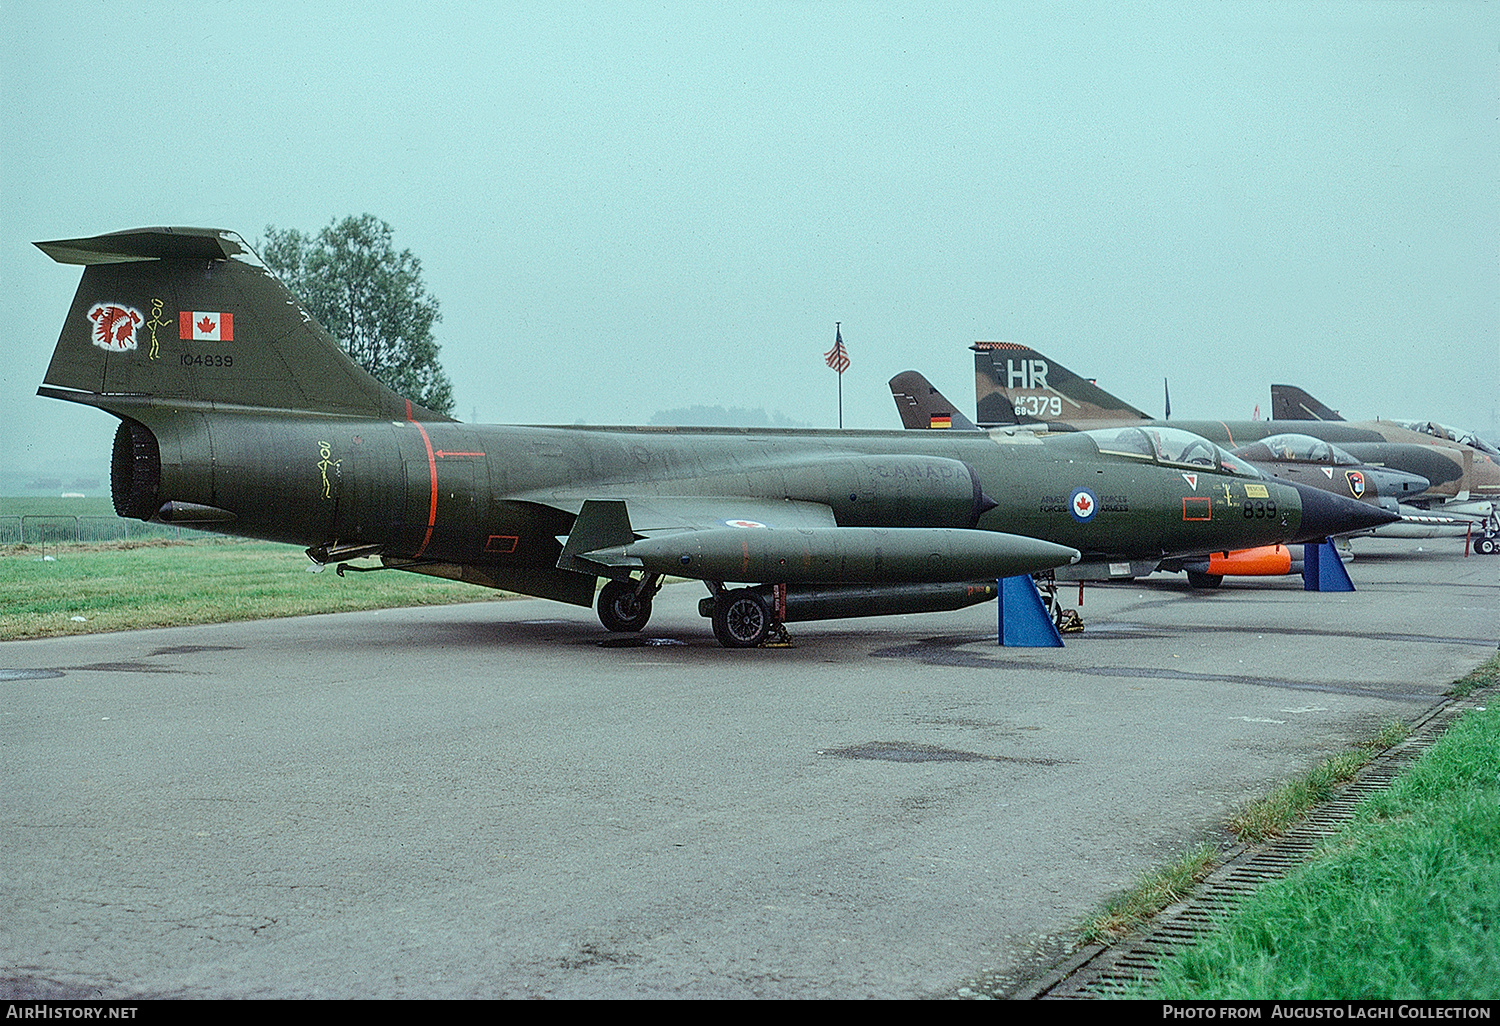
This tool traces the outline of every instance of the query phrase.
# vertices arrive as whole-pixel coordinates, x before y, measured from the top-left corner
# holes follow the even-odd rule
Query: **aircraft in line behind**
[[[1045,425],[1049,430],[1079,430],[1111,424],[1168,424],[1200,434],[1232,449],[1279,434],[1303,434],[1339,445],[1362,464],[1382,466],[1429,479],[1427,492],[1409,501],[1428,512],[1471,517],[1493,529],[1496,525],[1495,502],[1500,499],[1500,463],[1488,447],[1478,448],[1444,436],[1440,431],[1415,430],[1390,421],[1346,422],[1300,390],[1295,390],[1317,408],[1303,410],[1307,420],[1157,420],[1028,346],[1010,342],[976,342],[971,348],[975,354],[977,422],[981,426]],[[1295,399],[1272,406],[1285,412],[1293,407]],[[1273,401],[1278,391],[1291,386],[1273,386]]]
[[[1299,387],[1274,383],[1271,387],[1272,415],[1275,420],[1345,421],[1342,416]],[[1377,421],[1444,440],[1469,446],[1483,451],[1493,459],[1500,458],[1500,449],[1485,440],[1475,432],[1432,421],[1418,421],[1395,418],[1384,418]]]
[[[1288,480],[1398,513],[1400,497],[1419,494],[1429,486],[1426,478],[1362,464],[1336,446],[1305,435],[1277,435],[1230,451],[1231,456],[1245,461],[1266,476]],[[1151,565],[1118,564],[1108,567],[1108,574],[1098,574],[1099,567],[1083,566],[1059,569],[1057,576],[1081,579],[1135,577],[1158,570],[1184,572],[1195,588],[1216,588],[1225,576],[1273,576],[1300,572],[1302,554],[1278,545],[1189,556],[1168,556]],[[953,404],[919,372],[909,371],[894,376],[888,383],[905,429],[949,428],[958,432],[984,431],[953,408]],[[1148,436],[1181,433],[1158,422],[1142,421],[1116,430],[1137,432]],[[992,434],[1049,434],[1048,425],[1028,425],[989,429]]]
[[[1318,538],[1388,521],[1393,515],[1308,488],[1269,480],[1204,439],[1176,431],[1165,446],[1117,430],[1041,440],[1032,436],[931,439],[912,432],[464,425],[401,398],[356,366],[236,234],[215,229],[147,228],[36,245],[55,260],[86,267],[38,394],[104,409],[119,419],[112,455],[112,495],[119,515],[304,546],[316,564],[376,558],[382,566],[586,606],[596,599],[600,621],[612,631],[640,631],[666,575],[702,580],[710,593],[699,608],[725,647],[755,647],[783,622],[956,608],[994,597],[996,579],[1092,561],[1187,555]]]

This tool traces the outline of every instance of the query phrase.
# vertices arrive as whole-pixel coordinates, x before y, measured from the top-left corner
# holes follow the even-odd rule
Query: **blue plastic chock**
[[[1352,592],[1356,590],[1333,544],[1327,537],[1315,544],[1311,542],[1304,544],[1303,573],[1305,591],[1334,592]]]
[[[1033,579],[1029,576],[1022,575],[1000,579],[998,601],[999,645],[1013,647],[1063,647],[1063,641]]]

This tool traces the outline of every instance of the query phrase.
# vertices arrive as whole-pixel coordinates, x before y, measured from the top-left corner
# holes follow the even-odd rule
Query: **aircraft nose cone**
[[[1428,479],[1414,474],[1382,468],[1366,472],[1382,497],[1388,496],[1403,499],[1418,495],[1428,490],[1430,483]]]
[[[1300,532],[1291,542],[1309,542],[1332,536],[1362,532],[1400,520],[1400,515],[1369,503],[1361,502],[1306,485],[1291,483],[1301,498],[1302,512]]]

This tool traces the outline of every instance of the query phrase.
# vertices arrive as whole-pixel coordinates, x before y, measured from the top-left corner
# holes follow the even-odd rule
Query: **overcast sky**
[[[1500,20],[1495,3],[837,4],[522,3],[500,4],[54,2],[0,0],[0,298],[2,470],[86,453],[106,476],[113,417],[35,396],[79,276],[29,243],[162,224],[230,228],[254,243],[269,225],[315,231],[335,217],[372,212],[419,258],[444,314],[437,331],[460,419],[519,423],[643,423],[660,410],[697,404],[757,408],[824,427],[837,424],[837,376],[822,363],[839,321],[853,363],[842,383],[847,427],[900,427],[885,382],[898,371],[918,368],[972,414],[972,341],[1025,341],[1153,414],[1169,377],[1174,417],[1244,418],[1268,407],[1271,382],[1297,383],[1350,418],[1421,415],[1500,435]]]

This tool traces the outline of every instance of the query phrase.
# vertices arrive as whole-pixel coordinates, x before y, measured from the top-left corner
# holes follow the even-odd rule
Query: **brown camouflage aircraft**
[[[1420,444],[1429,449],[1433,448],[1432,438],[1459,447],[1465,447],[1481,453],[1493,464],[1500,464],[1500,450],[1473,432],[1432,421],[1418,421],[1398,419],[1378,419],[1373,422],[1385,429],[1395,429],[1429,437]],[[1273,384],[1271,388],[1272,410],[1273,418],[1279,421],[1312,421],[1345,423],[1344,418],[1302,389],[1291,385]],[[1477,490],[1480,495],[1486,494],[1488,490],[1481,486]]]
[[[119,515],[304,546],[317,564],[376,558],[382,566],[587,606],[597,598],[600,621],[611,631],[640,631],[665,575],[701,579],[710,592],[699,608],[725,647],[754,647],[783,622],[961,608],[994,596],[996,579],[1094,560],[1211,552],[1314,538],[1389,521],[1393,515],[1308,488],[1269,481],[1202,438],[1160,452],[1117,434],[995,440],[981,433],[943,440],[897,431],[732,430],[466,425],[413,405],[357,367],[235,233],[197,228],[150,228],[37,244],[53,259],[86,267],[38,394],[97,407],[119,418],[112,458],[112,494]]]

